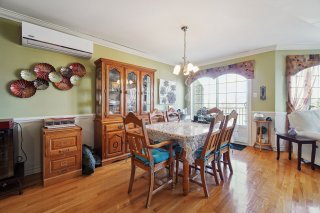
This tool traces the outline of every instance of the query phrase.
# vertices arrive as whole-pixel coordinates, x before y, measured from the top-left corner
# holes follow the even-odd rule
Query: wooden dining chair
[[[219,150],[220,155],[223,155],[223,160],[222,162],[226,165],[228,165],[231,175],[233,172],[233,170],[231,162],[230,153],[230,148],[231,138],[235,128],[237,120],[238,114],[234,109],[229,115],[227,115],[222,129],[222,133],[220,138],[219,147],[218,152]],[[219,168],[220,166],[220,162],[218,162]]]
[[[205,176],[205,172],[206,173],[213,175],[217,186],[219,182],[217,174],[216,162],[219,158],[217,150],[218,150],[218,145],[225,117],[222,111],[217,114],[217,116],[212,119],[207,137],[204,146],[196,150],[195,155],[195,160],[193,168],[200,171],[201,179],[201,183],[196,182],[193,177],[190,181],[202,186],[206,197],[209,197]],[[206,167],[207,163],[211,163],[213,173],[206,171]],[[177,158],[176,163],[176,177],[178,177],[179,160]],[[219,175],[221,179],[222,174],[220,169]]]
[[[214,114],[212,113],[216,114],[220,112],[222,112],[219,108],[215,107],[210,109],[207,111],[207,114]]]
[[[152,124],[162,122],[166,122],[166,118],[164,113],[161,111],[157,109],[156,108],[153,112],[149,112],[148,115],[149,120],[149,124]]]
[[[172,145],[171,141],[163,141],[155,145],[151,145],[147,134],[144,122],[133,114],[131,111],[127,116],[123,118],[123,122],[125,127],[125,131],[126,141],[129,145],[129,147],[131,154],[131,173],[128,191],[128,193],[131,193],[133,186],[135,174],[136,166],[148,172],[149,174],[149,185],[148,196],[146,204],[147,209],[150,206],[152,195],[171,183],[171,187],[173,187],[174,160],[174,154],[172,150]],[[168,181],[164,184],[155,189],[154,190],[154,186],[155,172],[167,167],[169,167]],[[165,146],[169,144],[169,151],[165,149],[160,148]]]
[[[180,119],[180,114],[178,112],[172,111],[166,111],[166,116],[167,122],[176,122],[178,121],[179,123]]]

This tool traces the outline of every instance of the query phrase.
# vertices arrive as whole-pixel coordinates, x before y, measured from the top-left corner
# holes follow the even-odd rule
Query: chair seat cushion
[[[198,158],[196,159],[201,158],[201,154],[203,150],[203,147],[198,148],[195,152],[195,157]],[[180,154],[182,151],[182,147],[178,145],[175,149],[175,152]],[[211,153],[208,153],[206,157],[206,158],[210,156]],[[217,152],[218,154],[218,151]],[[213,155],[213,152],[212,153]]]
[[[169,151],[165,150],[167,149],[159,148],[154,148],[156,149],[152,149],[152,154],[154,162],[154,164],[160,163],[169,159],[170,155]],[[146,165],[148,165],[151,163],[148,160],[140,156],[136,156],[138,155],[134,156],[141,161]],[[172,154],[174,158],[175,154],[174,151]]]
[[[219,150],[222,150],[230,146],[230,147],[232,146],[228,143],[226,143],[222,145],[221,146]]]
[[[198,159],[199,158],[201,158],[201,154],[203,150],[203,147],[201,147],[197,149],[195,153],[195,157]],[[207,153],[206,156],[207,159],[210,155],[214,154],[214,151],[210,152],[212,153]],[[218,152],[217,150],[216,155]]]

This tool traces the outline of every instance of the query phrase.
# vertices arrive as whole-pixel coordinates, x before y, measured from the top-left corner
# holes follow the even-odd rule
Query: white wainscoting
[[[39,117],[23,118],[14,118],[14,122],[18,123],[22,126],[23,140],[23,147],[27,155],[28,159],[25,164],[25,175],[28,175],[41,172],[42,170],[42,144],[41,146],[42,138],[42,134],[41,130],[43,126],[43,119],[47,118],[60,117],[58,118],[65,117],[76,117],[76,124],[83,128],[82,129],[83,143],[93,147],[94,145],[94,124],[93,119],[94,121],[95,114],[84,114],[82,115],[74,115],[52,116]],[[20,134],[20,130],[15,127],[15,132],[14,136],[15,146],[17,146],[18,137],[21,142]],[[23,155],[19,147],[19,155],[23,156]],[[17,156],[17,154],[14,155]]]
[[[276,132],[282,133],[286,132],[286,117],[287,113],[285,112],[267,112],[259,111],[259,113],[261,113],[265,115],[265,117],[270,117],[272,118],[271,129],[271,138],[270,138],[273,150],[276,151]],[[258,112],[256,111],[252,111],[251,116],[252,120],[251,125],[251,144],[249,145],[253,146],[255,142],[256,138],[256,133],[257,127],[255,122],[254,121],[254,113]],[[280,151],[286,151],[287,149],[287,145],[284,141],[280,140]]]

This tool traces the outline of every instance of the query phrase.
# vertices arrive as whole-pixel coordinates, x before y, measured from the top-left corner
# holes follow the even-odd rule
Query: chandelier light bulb
[[[188,72],[189,72],[193,71],[194,67],[192,63],[188,63],[187,68]]]
[[[178,75],[179,75],[181,68],[181,66],[180,65],[176,65],[174,68],[173,74]]]
[[[198,66],[194,66],[193,69],[194,74],[195,72],[199,71],[199,67]]]

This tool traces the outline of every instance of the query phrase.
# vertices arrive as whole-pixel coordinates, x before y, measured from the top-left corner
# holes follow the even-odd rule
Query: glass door
[[[141,114],[147,114],[147,113],[152,111],[153,109],[153,101],[152,97],[153,89],[153,75],[150,74],[152,73],[148,73],[142,72],[141,75]]]
[[[102,116],[102,74],[101,67],[99,67],[96,71],[96,115],[101,118]]]
[[[107,114],[110,115],[122,115],[122,86],[123,84],[121,76],[122,76],[122,69],[115,67],[108,67],[108,75],[107,94]]]
[[[128,69],[126,72],[126,89],[125,94],[126,92],[125,105],[125,112],[126,114],[130,112],[132,112],[138,114],[138,102],[139,98],[138,87],[138,71],[136,71]]]

